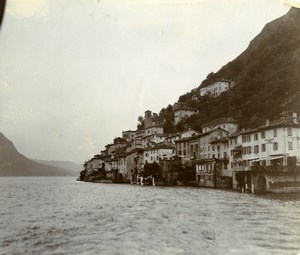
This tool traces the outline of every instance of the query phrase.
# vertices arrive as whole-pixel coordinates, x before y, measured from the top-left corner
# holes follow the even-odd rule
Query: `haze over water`
[[[164,187],[144,187],[133,185],[100,184],[76,182],[74,178],[38,177],[20,177],[16,178],[0,178],[0,254],[297,254],[300,250],[300,197],[273,198],[269,196],[262,197],[219,190],[194,188]]]

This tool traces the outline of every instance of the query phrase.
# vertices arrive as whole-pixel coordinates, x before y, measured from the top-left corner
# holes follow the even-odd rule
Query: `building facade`
[[[223,92],[228,91],[230,88],[230,81],[224,80],[220,81],[217,81],[208,85],[204,86],[200,88],[200,96],[204,96],[207,95],[211,97],[216,97],[220,96]]]

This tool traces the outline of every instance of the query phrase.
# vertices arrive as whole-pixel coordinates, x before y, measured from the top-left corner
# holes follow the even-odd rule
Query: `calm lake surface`
[[[115,184],[100,184],[77,182],[74,177],[14,177],[10,178],[2,177],[0,183],[0,254],[294,254],[300,254],[300,197],[294,196],[266,196],[262,197],[212,189],[155,187]]]

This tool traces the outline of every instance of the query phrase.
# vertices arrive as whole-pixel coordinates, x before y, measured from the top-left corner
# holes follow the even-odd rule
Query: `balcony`
[[[243,166],[234,166],[233,169],[233,171],[246,171],[245,167]]]
[[[286,166],[278,165],[272,165],[268,166],[251,166],[251,171],[256,171],[273,172],[278,172],[283,171],[281,172],[287,171],[287,167]]]

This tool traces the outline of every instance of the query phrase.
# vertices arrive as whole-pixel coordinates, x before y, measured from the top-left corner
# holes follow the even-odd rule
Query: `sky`
[[[246,49],[252,39],[261,31],[265,24],[285,14],[290,7],[276,0],[105,0],[7,0],[6,10],[0,33],[0,131],[13,142],[20,152],[32,159],[65,160],[81,163],[98,153],[116,137],[121,136],[123,130],[136,130],[137,118],[147,110],[159,113],[160,109],[176,102],[181,95],[197,87],[206,77],[208,73],[217,71],[224,65],[235,58]]]

